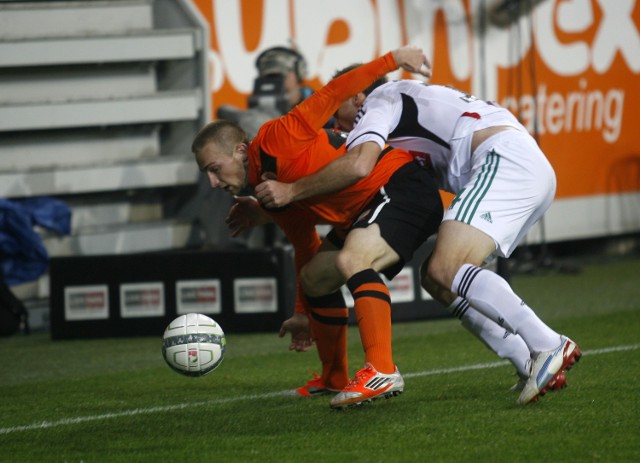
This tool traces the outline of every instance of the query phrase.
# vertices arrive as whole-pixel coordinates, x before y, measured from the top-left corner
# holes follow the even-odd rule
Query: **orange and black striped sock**
[[[395,372],[395,366],[392,355],[392,339],[390,295],[388,289],[377,272],[372,269],[366,269],[355,274],[347,281],[347,285],[354,299],[354,307],[359,329],[361,340],[365,353],[365,361],[372,364],[379,372],[388,374]]]
[[[325,385],[332,389],[341,390],[348,384],[349,380],[347,353],[347,339],[348,309],[341,292],[337,291],[334,293],[319,297],[306,297],[310,307],[310,319],[312,335],[315,339],[317,351],[322,364],[322,372],[321,377]]]

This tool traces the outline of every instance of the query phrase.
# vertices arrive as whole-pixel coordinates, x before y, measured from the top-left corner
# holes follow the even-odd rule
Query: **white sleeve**
[[[384,150],[389,134],[396,124],[396,114],[400,114],[401,106],[397,92],[395,98],[392,92],[387,93],[376,90],[367,97],[363,106],[359,112],[357,117],[357,121],[354,128],[349,134],[346,145],[348,150],[365,142],[372,141],[376,143]]]

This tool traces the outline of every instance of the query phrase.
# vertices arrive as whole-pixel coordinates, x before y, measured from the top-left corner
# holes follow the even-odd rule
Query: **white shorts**
[[[550,206],[554,198],[556,187],[556,178],[552,167],[530,134],[515,130],[506,130],[495,135],[484,141],[473,153],[471,177],[454,199],[451,205],[445,212],[443,220],[456,220],[469,224],[490,236],[496,244],[496,255],[503,257],[509,257],[528,231],[542,216]]]

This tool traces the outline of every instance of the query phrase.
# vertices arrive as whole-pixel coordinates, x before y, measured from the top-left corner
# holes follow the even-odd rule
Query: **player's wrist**
[[[305,198],[303,197],[304,189],[300,184],[299,182],[293,182],[292,184],[291,182],[289,189],[290,197],[290,201],[288,202],[292,202]]]
[[[399,51],[399,49],[395,50],[393,50],[383,55],[383,60],[384,58],[385,62],[389,69],[389,72],[396,70],[400,67],[398,63],[399,59],[398,55]]]

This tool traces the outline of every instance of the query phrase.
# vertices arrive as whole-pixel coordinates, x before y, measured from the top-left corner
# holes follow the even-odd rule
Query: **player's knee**
[[[333,265],[328,265],[326,262],[322,265],[318,265],[308,264],[301,269],[300,274],[300,282],[302,289],[306,295],[313,297],[320,297],[335,292],[346,282]]]
[[[343,250],[337,254],[336,259],[336,266],[337,268],[344,278],[348,279],[351,275],[351,267],[349,264],[350,253],[346,252]]]
[[[433,277],[436,275],[440,275],[439,268],[433,265],[433,259],[430,258],[424,262],[420,270],[421,278],[421,286],[426,291],[433,297],[437,295],[443,286],[448,289],[444,284],[444,278],[440,276],[437,278]]]
[[[311,284],[313,276],[308,274],[309,273],[306,266],[301,269],[299,277],[300,277],[300,283],[302,287],[302,288],[306,293]]]
[[[435,285],[449,289],[451,286],[453,277],[449,275],[447,262],[440,259],[436,256],[432,255],[427,262],[426,261],[421,270],[422,279],[421,279],[423,288],[432,295]]]
[[[317,272],[312,272],[308,266],[304,266],[300,272],[300,283],[305,294],[312,297],[318,297],[324,294],[320,283],[320,279]]]
[[[455,295],[451,292],[449,287],[439,284],[430,277],[428,272],[429,260],[428,260],[423,263],[420,270],[421,282],[422,288],[435,300],[446,306],[450,305],[455,298]]]
[[[338,254],[336,258],[336,267],[344,278],[348,279],[359,271],[371,267],[371,262],[362,259],[362,257],[353,252],[351,252],[347,249],[343,249]]]
[[[427,260],[425,260],[420,269],[420,279],[422,288],[426,290],[430,295],[433,292],[431,291],[436,284],[428,275],[428,267],[430,259],[429,257]]]

